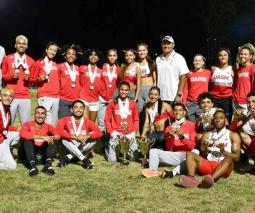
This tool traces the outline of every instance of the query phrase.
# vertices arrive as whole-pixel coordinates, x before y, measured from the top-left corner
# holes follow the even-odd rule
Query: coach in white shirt
[[[189,71],[185,60],[183,56],[174,51],[174,45],[175,47],[174,39],[170,36],[164,36],[161,42],[163,53],[156,58],[157,76],[157,85],[161,91],[161,96],[162,100],[168,102],[170,105],[174,102],[182,102],[183,90],[186,80],[186,75]]]

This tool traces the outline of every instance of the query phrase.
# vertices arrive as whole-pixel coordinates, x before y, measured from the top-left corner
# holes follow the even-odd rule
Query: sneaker
[[[157,177],[161,176],[162,173],[160,171],[156,171],[151,169],[142,169],[142,171],[141,171],[143,176],[147,178],[156,177]]]
[[[45,165],[42,170],[42,172],[46,173],[47,175],[52,176],[56,173],[55,172],[51,166],[47,166]]]
[[[57,166],[62,168],[66,166],[70,161],[70,159],[66,156],[64,156],[62,160],[61,158],[57,163]]]
[[[173,178],[174,177],[173,172],[174,171],[168,171],[164,170],[163,172],[162,170],[161,178],[165,179],[166,178]]]
[[[35,176],[39,173],[39,172],[37,168],[38,167],[34,167],[30,169],[29,172],[29,176],[32,176],[30,177]]]
[[[90,160],[85,158],[83,161],[82,167],[86,169],[92,169],[93,168],[93,164]]]
[[[199,186],[201,188],[209,188],[213,186],[214,184],[214,180],[211,175],[206,175]]]
[[[194,187],[199,185],[200,183],[200,181],[193,176],[180,175],[180,183],[181,187],[186,188]]]

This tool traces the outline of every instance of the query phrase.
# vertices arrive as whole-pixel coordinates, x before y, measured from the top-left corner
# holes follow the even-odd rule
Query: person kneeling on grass
[[[172,124],[166,128],[165,133],[166,137],[165,146],[165,150],[154,148],[150,149],[149,156],[149,169],[143,169],[142,172],[143,176],[147,177],[159,176],[172,178],[174,176],[180,173],[180,165],[186,158],[186,152],[193,150],[196,144],[195,141],[196,132],[195,131],[195,124],[185,118],[186,114],[186,109],[184,105],[180,103],[173,104],[173,112],[175,120]],[[162,171],[157,171],[159,163],[163,163],[175,166],[174,170],[169,172],[165,171],[161,172]]]
[[[136,140],[136,133],[139,127],[139,117],[138,110],[134,101],[128,98],[128,94],[130,90],[130,86],[128,82],[123,81],[119,85],[119,96],[114,100],[110,101],[107,107],[106,111],[105,120],[105,124],[107,132],[111,137],[110,141],[107,144],[105,149],[106,157],[108,161],[117,162],[118,158],[119,152],[116,141],[119,136],[125,135],[128,139],[132,140],[129,150],[128,154],[129,160],[135,160],[137,156],[138,150],[138,146]]]
[[[180,185],[185,188],[191,187],[198,186],[202,188],[209,188],[221,177],[229,177],[234,167],[234,163],[238,161],[240,157],[240,145],[241,141],[238,134],[227,129],[225,125],[226,116],[223,111],[216,111],[213,116],[212,122],[215,128],[215,129],[209,132],[204,133],[200,141],[200,145],[201,157],[195,153],[189,151],[187,154],[186,164],[188,175],[180,175]],[[202,182],[195,178],[195,173],[197,170],[200,175],[205,175]]]
[[[57,134],[57,133],[55,128],[49,124],[45,123],[45,121],[47,114],[46,108],[42,106],[37,106],[35,109],[35,121],[28,121],[24,123],[20,132],[20,136],[22,140],[22,143],[20,147],[19,154],[21,159],[25,164],[25,165],[29,167],[29,175],[34,176],[38,174],[38,170],[36,166],[37,161],[36,156],[40,151],[43,155],[43,161],[45,161],[44,167],[41,171],[49,175],[54,175],[55,173],[52,167],[52,160],[54,151],[53,150],[53,145],[54,141],[61,139]]]
[[[13,158],[12,154],[10,150],[10,146],[16,145],[19,141],[20,137],[19,136],[19,132],[15,131],[17,128],[13,126],[10,126],[11,120],[10,105],[13,100],[13,90],[10,88],[6,87],[1,91],[0,110],[0,170],[15,170],[17,165],[16,162]]]
[[[93,164],[88,158],[89,154],[96,143],[95,139],[102,137],[103,133],[101,131],[94,122],[87,119],[83,117],[85,109],[85,105],[82,100],[78,100],[73,102],[71,108],[72,116],[68,116],[61,119],[59,121],[57,128],[58,133],[62,139],[62,142],[67,149],[72,153],[64,156],[58,163],[58,167],[63,167],[70,162],[73,157],[75,156],[82,161],[82,167],[86,169],[92,169]]]

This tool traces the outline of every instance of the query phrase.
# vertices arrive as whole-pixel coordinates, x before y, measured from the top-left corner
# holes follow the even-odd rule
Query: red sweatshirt
[[[60,136],[65,139],[70,140],[72,136],[76,135],[75,134],[75,131],[73,127],[72,122],[71,120],[72,116],[68,116],[59,120],[59,122],[57,126],[57,131]],[[87,120],[89,119],[84,119],[84,122],[81,128],[81,133],[79,133],[85,135],[92,134],[90,139],[94,139],[102,137],[103,133],[102,132],[93,121]],[[78,128],[79,124],[80,123],[76,123],[76,128]]]
[[[81,87],[80,86],[80,78],[79,67],[75,65],[76,75],[75,83],[75,87],[73,88],[71,87],[72,81],[70,77],[68,69],[65,63],[62,63],[58,65],[59,76],[60,82],[60,90],[59,92],[60,98],[68,101],[72,102],[78,99],[79,99],[79,95]]]
[[[3,61],[2,68],[2,74],[3,80],[8,84],[6,85],[14,90],[14,98],[17,99],[24,99],[31,98],[29,87],[30,82],[31,83],[36,83],[35,69],[34,68],[35,64],[34,60],[30,57],[26,55],[26,61],[28,66],[29,74],[29,79],[27,80],[24,79],[24,72],[23,68],[19,68],[19,74],[17,79],[14,79],[13,77],[15,70],[15,63],[14,65],[15,59],[14,54],[9,55],[5,56]]]
[[[211,72],[208,70],[206,69],[200,72],[196,72],[192,71],[187,74],[187,80],[184,89],[183,101],[186,105],[187,100],[189,100],[195,103],[198,103],[198,97],[201,93],[206,92],[208,92],[208,87],[211,76]]]
[[[48,76],[49,78],[48,82],[47,80],[40,82],[38,82],[38,93],[37,91],[38,98],[43,96],[50,97],[58,98],[59,97],[60,83],[58,69],[58,65],[54,62],[52,62],[52,67],[50,72]],[[37,79],[41,76],[46,76],[47,74],[44,68],[45,66],[45,62],[43,59],[41,60],[36,61],[35,67],[35,71]]]
[[[171,125],[166,128],[165,132],[166,138],[165,147],[167,151],[184,151],[182,152],[190,151],[194,148],[196,144],[195,141],[196,132],[195,129],[195,124],[192,122],[188,120],[184,120],[186,121],[181,125],[181,128],[184,134],[184,138],[182,141],[177,137],[179,136],[175,135],[175,138],[172,138],[169,133],[169,132],[172,127]]]
[[[17,129],[16,127],[12,126],[10,126],[11,122],[11,117],[10,108],[9,106],[5,106],[3,105],[5,112],[5,114],[9,114],[9,120],[6,128],[4,128],[3,119],[1,111],[0,112],[0,144],[4,141],[5,137],[3,134],[4,129],[5,130],[10,131],[16,131]]]
[[[250,65],[245,67],[241,67],[235,74],[234,90],[233,97],[235,102],[241,104],[245,104],[247,103],[246,98],[247,94],[254,90],[254,81],[255,69],[255,65],[253,64]]]
[[[111,134],[114,130],[120,133],[124,133],[129,134],[129,133],[138,131],[139,125],[139,114],[137,109],[136,104],[133,100],[129,99],[129,113],[126,119],[125,120],[127,123],[127,131],[124,131],[121,127],[121,123],[123,120],[120,115],[118,100],[114,100],[110,101],[106,109],[105,118],[105,123],[106,129],[109,134]]]

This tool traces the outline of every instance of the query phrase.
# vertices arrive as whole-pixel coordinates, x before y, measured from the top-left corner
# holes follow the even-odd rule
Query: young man
[[[160,163],[164,163],[177,167],[172,171],[167,173],[167,175],[172,177],[180,173],[180,165],[186,158],[186,152],[193,150],[196,144],[195,141],[196,132],[195,131],[195,124],[190,121],[185,119],[186,113],[186,109],[184,105],[180,103],[176,103],[173,107],[173,111],[175,120],[171,125],[166,128],[165,133],[166,137],[165,146],[165,150],[157,149],[154,148],[150,150],[149,155],[149,169],[142,169],[142,173],[145,177],[162,176],[166,177],[165,172],[158,172],[157,170]]]
[[[163,53],[156,58],[157,78],[157,85],[161,91],[161,96],[163,101],[167,101],[171,106],[173,102],[182,102],[183,91],[186,80],[186,75],[189,71],[185,60],[183,56],[173,50],[175,46],[174,39],[170,36],[165,36],[161,41]]]
[[[49,175],[54,175],[55,173],[52,167],[53,149],[53,145],[54,141],[61,139],[57,134],[55,128],[49,124],[45,123],[45,118],[46,120],[47,113],[46,109],[42,106],[37,106],[35,109],[35,121],[28,121],[24,123],[20,132],[20,136],[23,140],[22,147],[22,151],[24,147],[25,156],[24,163],[28,165],[29,169],[29,175],[34,176],[38,174],[38,170],[36,166],[36,152],[39,150],[44,154],[45,164],[41,171]]]
[[[17,164],[13,158],[10,150],[10,146],[12,146],[18,143],[19,141],[19,132],[15,131],[17,127],[14,127],[10,126],[11,120],[10,105],[13,100],[13,90],[10,88],[6,87],[1,91],[0,112],[0,169],[3,170],[16,169]]]
[[[248,111],[241,109],[242,108],[238,109],[234,112],[234,118],[230,126],[231,131],[235,131],[239,132],[241,139],[242,143],[242,147],[244,147],[254,159],[255,162],[255,159],[255,92],[252,92],[247,95],[247,105]],[[248,161],[248,157],[249,156],[244,154],[242,155],[241,156],[241,160],[245,161],[245,155]],[[254,164],[254,165],[250,171],[251,174],[255,174],[255,163]]]
[[[25,54],[25,52],[28,47],[28,40],[24,35],[20,35],[16,37],[15,49],[16,47],[16,53],[6,56],[3,61],[2,69],[3,79],[7,84],[7,86],[14,90],[14,99],[10,108],[12,117],[11,123],[14,124],[17,110],[18,110],[20,121],[22,125],[27,121],[31,119],[31,97],[29,87],[30,83],[34,83],[36,81],[36,77],[34,71],[34,60]]]
[[[108,161],[117,162],[118,158],[119,151],[117,149],[116,139],[121,135],[125,134],[128,139],[133,140],[129,148],[128,156],[130,160],[134,160],[137,156],[138,148],[136,140],[136,133],[139,127],[139,117],[138,110],[134,101],[127,97],[130,90],[130,86],[128,82],[121,82],[119,85],[119,96],[117,99],[110,101],[107,107],[106,111],[105,120],[105,124],[107,133],[111,136],[111,138],[105,149],[106,155]]]
[[[223,111],[216,111],[213,116],[213,124],[215,129],[210,132],[204,133],[202,138],[200,142],[200,146],[201,156],[193,152],[188,152],[187,155],[186,163],[188,174],[188,176],[184,175],[180,175],[180,185],[186,188],[196,186],[203,188],[209,188],[221,177],[228,177],[230,176],[234,166],[234,163],[238,161],[240,156],[240,145],[241,141],[238,134],[227,129],[225,124],[226,116]],[[195,178],[195,173],[197,170],[200,175],[205,175],[203,180],[201,182]]]
[[[62,139],[62,142],[67,149],[72,153],[67,155],[66,155],[59,161],[58,166],[63,167],[70,162],[74,155],[82,161],[82,167],[86,169],[92,169],[93,163],[87,158],[90,152],[96,143],[95,139],[99,138],[104,134],[100,130],[95,123],[83,117],[85,109],[85,105],[82,100],[78,100],[73,102],[71,108],[72,116],[68,116],[61,119],[59,121],[57,128],[58,133]],[[82,153],[86,152],[85,155]]]

